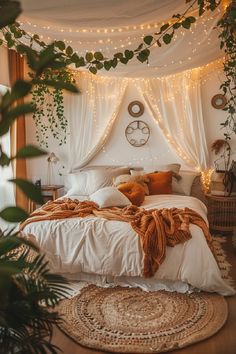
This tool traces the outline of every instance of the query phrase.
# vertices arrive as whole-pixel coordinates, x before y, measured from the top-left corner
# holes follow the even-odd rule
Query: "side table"
[[[210,194],[206,194],[206,199],[207,197],[208,215],[209,225],[210,229],[217,231],[232,232],[236,227],[236,196],[218,196]]]
[[[64,186],[62,185],[42,185],[41,187],[41,191],[43,195],[44,201],[45,202],[49,200],[54,200],[58,198],[58,193],[60,189],[64,188]],[[28,209],[29,213],[30,213],[36,209],[36,202],[29,200]]]

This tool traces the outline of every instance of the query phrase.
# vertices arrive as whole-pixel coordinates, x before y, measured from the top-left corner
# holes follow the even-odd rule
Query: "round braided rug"
[[[82,290],[80,294],[71,299],[63,300],[60,304],[58,310],[64,320],[60,325],[62,330],[81,345],[106,351],[121,353],[157,353],[180,348],[202,340],[214,334],[222,327],[226,320],[228,311],[225,299],[220,295],[201,292],[190,294],[184,294],[163,291],[153,292],[145,292],[138,288],[101,288],[94,285],[90,285]]]

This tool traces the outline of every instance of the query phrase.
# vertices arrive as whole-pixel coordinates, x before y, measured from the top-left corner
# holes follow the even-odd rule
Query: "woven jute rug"
[[[226,300],[220,295],[201,292],[189,294],[162,291],[152,292],[145,292],[137,288],[124,288],[120,287],[110,288],[103,288],[93,285],[89,285],[81,290],[80,294],[71,299],[61,301],[58,310],[64,321],[59,325],[62,330],[81,345],[103,351],[121,353],[160,353],[180,348],[208,338],[217,332],[225,324],[228,312]],[[218,254],[221,258],[221,265],[225,271],[227,268],[224,264],[224,255],[221,251],[221,246],[218,242]]]

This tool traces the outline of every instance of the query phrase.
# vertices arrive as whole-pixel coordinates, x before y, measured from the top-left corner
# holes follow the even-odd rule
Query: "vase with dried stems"
[[[232,152],[231,147],[229,143],[226,139],[218,139],[213,142],[211,146],[211,150],[216,154],[214,155],[220,155],[214,162],[215,168],[215,172],[212,177],[212,181],[213,187],[214,192],[218,192],[215,194],[222,194],[220,193],[221,191],[223,195],[230,195],[232,191],[232,183],[230,170],[231,152]],[[223,184],[223,191],[221,187],[219,186]],[[218,189],[216,186],[218,183]]]

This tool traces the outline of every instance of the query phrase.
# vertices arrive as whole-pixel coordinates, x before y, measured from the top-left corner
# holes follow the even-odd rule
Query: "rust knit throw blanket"
[[[118,207],[99,209],[95,202],[87,201],[72,200],[68,198],[48,202],[38,210],[34,211],[28,219],[21,224],[21,231],[29,223],[46,220],[51,220],[78,217],[85,217],[92,214],[98,217],[105,218],[109,220],[116,220],[130,223],[135,232],[139,235],[144,253],[144,265],[143,276],[150,277],[154,275],[160,264],[164,261],[166,252],[166,246],[173,246],[191,239],[189,228],[190,223],[197,225],[201,228],[205,236],[207,242],[212,251],[212,239],[208,228],[205,222],[200,215],[193,210],[188,208],[182,209],[175,208],[167,209],[155,209],[147,210],[133,205],[122,208],[116,208]]]

